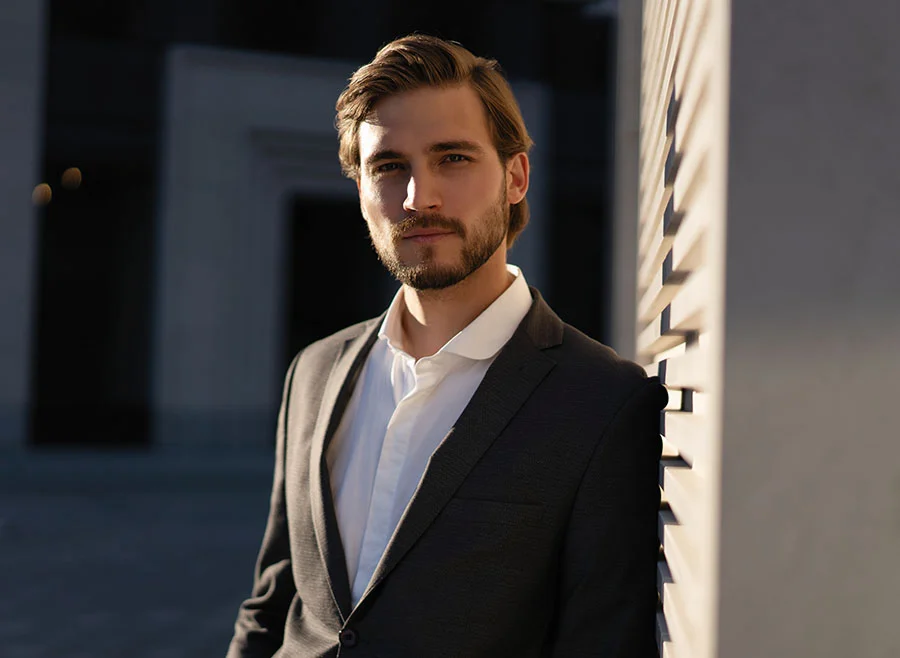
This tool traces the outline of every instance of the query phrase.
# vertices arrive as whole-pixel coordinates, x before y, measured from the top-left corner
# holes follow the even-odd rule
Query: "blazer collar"
[[[537,349],[543,350],[562,344],[565,324],[560,319],[543,299],[540,293],[536,288],[529,286],[533,301],[531,308],[520,325],[519,330],[529,337]]]
[[[354,390],[355,385],[369,352],[377,337],[377,332],[382,316],[363,325],[360,332],[352,336],[345,341],[326,381],[321,404],[313,433],[309,466],[311,510],[316,540],[330,586],[337,611],[343,622],[351,612],[351,593],[344,551],[337,522],[327,462],[325,457],[328,445],[336,430]]]

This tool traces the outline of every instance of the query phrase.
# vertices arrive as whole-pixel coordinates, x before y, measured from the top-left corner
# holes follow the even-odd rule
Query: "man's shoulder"
[[[602,390],[605,394],[626,399],[649,381],[645,369],[633,361],[621,356],[612,348],[591,337],[569,324],[563,322],[563,339],[559,345],[548,350],[548,355],[556,361],[557,377],[579,383],[579,388],[584,387],[595,390]]]
[[[318,364],[332,364],[337,357],[342,353],[347,343],[363,337],[376,328],[383,318],[383,315],[354,324],[313,342],[305,347],[294,357],[294,361],[299,363],[301,361],[307,366]]]
[[[580,391],[585,395],[596,395],[598,390],[608,397],[628,397],[648,381],[647,374],[643,367],[628,359],[622,357],[612,348],[589,336],[560,318],[544,300],[537,288],[531,288],[534,303],[522,326],[538,348],[555,363],[551,379],[567,390]]]
[[[330,351],[342,348],[347,341],[351,341],[367,334],[369,330],[374,329],[376,325],[382,321],[384,315],[368,319],[340,330],[330,335],[315,341],[307,346],[303,351],[310,352]]]

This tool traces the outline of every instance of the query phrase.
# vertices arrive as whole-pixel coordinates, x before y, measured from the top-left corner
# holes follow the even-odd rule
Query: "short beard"
[[[506,239],[509,227],[509,209],[504,185],[499,201],[483,215],[469,238],[465,227],[460,220],[436,213],[418,214],[390,227],[390,245],[379,244],[369,231],[373,247],[386,268],[397,280],[415,290],[442,290],[460,283],[486,263]],[[438,266],[433,262],[435,249],[432,245],[422,245],[420,253],[420,262],[412,266],[400,261],[397,248],[406,233],[414,229],[426,229],[430,228],[449,230],[457,234],[463,242],[459,263],[455,265]]]

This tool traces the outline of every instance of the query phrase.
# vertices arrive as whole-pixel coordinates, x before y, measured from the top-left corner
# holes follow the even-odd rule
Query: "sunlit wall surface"
[[[728,88],[728,18],[726,2],[706,1],[653,1],[623,6],[620,18],[619,84],[617,154],[617,270],[619,277],[617,312],[617,347],[642,363],[649,374],[658,375],[668,388],[670,400],[661,422],[664,448],[660,472],[662,499],[658,531],[663,548],[658,565],[659,611],[657,637],[661,657],[709,658],[715,654],[721,428],[724,252]]]
[[[660,538],[665,552],[659,564],[658,583],[663,612],[659,617],[659,644],[662,655],[701,658],[712,655],[713,597],[715,590],[716,522],[720,437],[720,377],[718,371],[722,339],[721,294],[723,267],[725,116],[727,104],[726,77],[721,73],[727,66],[725,34],[728,25],[723,2],[679,1],[644,3],[641,64],[637,260],[637,357],[651,374],[658,374],[668,387],[670,401],[663,418],[664,454],[660,475],[664,499],[660,517]]]
[[[622,6],[617,224],[619,231],[620,312],[629,310],[631,323],[619,321],[620,344],[667,384],[671,400],[662,424],[665,451],[659,480],[665,497],[660,515],[659,648],[662,656],[744,658],[763,656],[880,658],[900,654],[900,626],[896,622],[896,591],[900,588],[898,510],[900,479],[896,397],[900,378],[900,188],[895,183],[900,137],[893,125],[900,114],[900,59],[894,46],[900,6],[885,2],[830,3],[796,0],[766,5],[743,0],[650,1]]]

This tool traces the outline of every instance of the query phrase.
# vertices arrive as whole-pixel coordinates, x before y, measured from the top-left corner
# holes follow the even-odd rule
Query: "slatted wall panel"
[[[637,294],[637,357],[650,374],[658,374],[669,390],[670,400],[663,419],[664,453],[659,476],[664,498],[658,524],[663,551],[657,570],[661,609],[658,618],[658,643],[662,657],[709,658],[714,655],[716,556],[720,430],[717,357],[722,331],[720,294],[723,276],[725,156],[724,143],[727,96],[727,0],[645,0],[643,7],[639,163]]]

